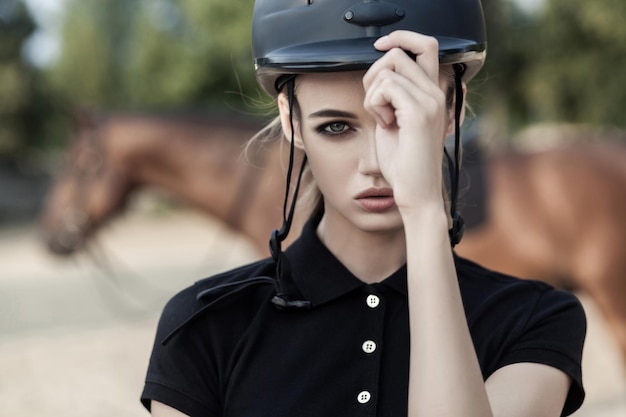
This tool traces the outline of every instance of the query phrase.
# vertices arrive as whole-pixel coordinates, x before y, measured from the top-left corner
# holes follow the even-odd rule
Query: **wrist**
[[[445,206],[442,201],[440,204],[421,205],[420,207],[399,209],[407,235],[427,235],[443,233],[447,236],[450,225],[450,218],[446,210]]]

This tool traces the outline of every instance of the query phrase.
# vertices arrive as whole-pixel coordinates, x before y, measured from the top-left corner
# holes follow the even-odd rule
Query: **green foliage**
[[[535,104],[534,111],[529,116],[534,120],[577,121],[600,125],[614,125],[626,127],[626,120],[623,116],[623,110],[626,106],[626,87],[623,75],[626,64],[626,26],[623,21],[626,16],[626,3],[622,0],[596,0],[592,2],[579,0],[551,0],[537,22],[537,45],[541,46],[528,55],[529,60],[534,56],[537,62],[530,69],[525,80],[527,87],[526,100]]]
[[[76,101],[106,107],[154,108],[190,106],[215,102],[222,105],[231,98],[225,95],[230,91],[242,91],[246,94],[254,93],[256,89],[251,61],[249,28],[251,16],[251,9],[249,0],[138,0],[131,2],[124,0],[74,0],[69,8],[64,32],[63,53],[52,74],[55,85]],[[234,103],[241,100],[233,96]]]
[[[123,0],[73,0],[68,2],[62,36],[62,53],[58,61],[50,72],[50,81],[57,92],[82,105],[106,106],[116,106],[125,101],[125,93],[123,88],[123,71],[124,47],[132,22],[133,8],[128,6],[134,3]]]
[[[166,2],[149,3],[148,13],[143,13],[135,28],[136,52],[130,61],[129,88],[133,102],[161,105],[170,103],[180,105],[192,102],[201,102],[214,97],[222,97],[226,89],[238,90],[237,75],[241,77],[243,90],[251,91],[255,86],[251,63],[249,26],[251,17],[249,1],[235,0],[224,1],[180,0],[176,6],[169,4],[169,10],[164,10]]]
[[[34,24],[23,3],[15,1],[2,4],[0,16],[0,163],[8,160],[30,148],[37,146],[39,142],[38,138],[42,135],[43,117],[40,85],[35,70],[24,61],[21,52],[24,42],[34,29]]]
[[[488,49],[487,60],[484,68],[469,88],[469,100],[478,115],[489,115],[503,124],[514,123],[523,118],[524,108],[523,94],[524,87],[521,79],[531,63],[525,57],[525,44],[529,43],[528,38],[533,22],[530,16],[523,14],[511,1],[495,0],[482,0],[487,27]]]
[[[494,115],[512,131],[532,123],[541,122],[557,122],[586,123],[592,125],[626,127],[622,109],[626,107],[626,79],[621,75],[626,64],[626,3],[622,0],[546,0],[544,8],[536,15],[525,15],[509,1],[493,0],[484,0],[489,26],[489,55],[485,73],[488,82],[478,89],[484,96],[485,112]]]

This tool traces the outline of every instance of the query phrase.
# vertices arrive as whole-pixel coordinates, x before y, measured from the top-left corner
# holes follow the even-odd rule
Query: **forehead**
[[[365,71],[348,71],[344,72],[321,73],[307,74],[298,76],[296,90],[299,104],[306,107],[313,106],[322,106],[326,107],[331,106],[355,105],[355,103],[362,104],[364,96],[364,90],[362,82]]]

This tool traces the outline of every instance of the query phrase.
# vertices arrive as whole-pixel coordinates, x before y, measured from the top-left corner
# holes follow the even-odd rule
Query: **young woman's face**
[[[354,226],[361,230],[375,232],[397,231],[403,229],[399,212],[394,203],[391,188],[381,174],[376,155],[375,144],[376,122],[363,108],[364,92],[362,81],[364,72],[342,72],[329,74],[314,74],[299,76],[297,80],[296,93],[300,111],[295,120],[295,145],[305,150],[314,179],[324,198],[326,221],[336,227],[343,225]],[[281,94],[279,101],[283,126],[289,138],[288,100]]]

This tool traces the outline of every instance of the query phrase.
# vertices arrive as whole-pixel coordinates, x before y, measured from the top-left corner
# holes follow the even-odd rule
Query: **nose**
[[[364,139],[365,143],[363,149],[358,168],[361,174],[366,175],[378,177],[382,177],[376,147],[376,143],[374,131]]]

